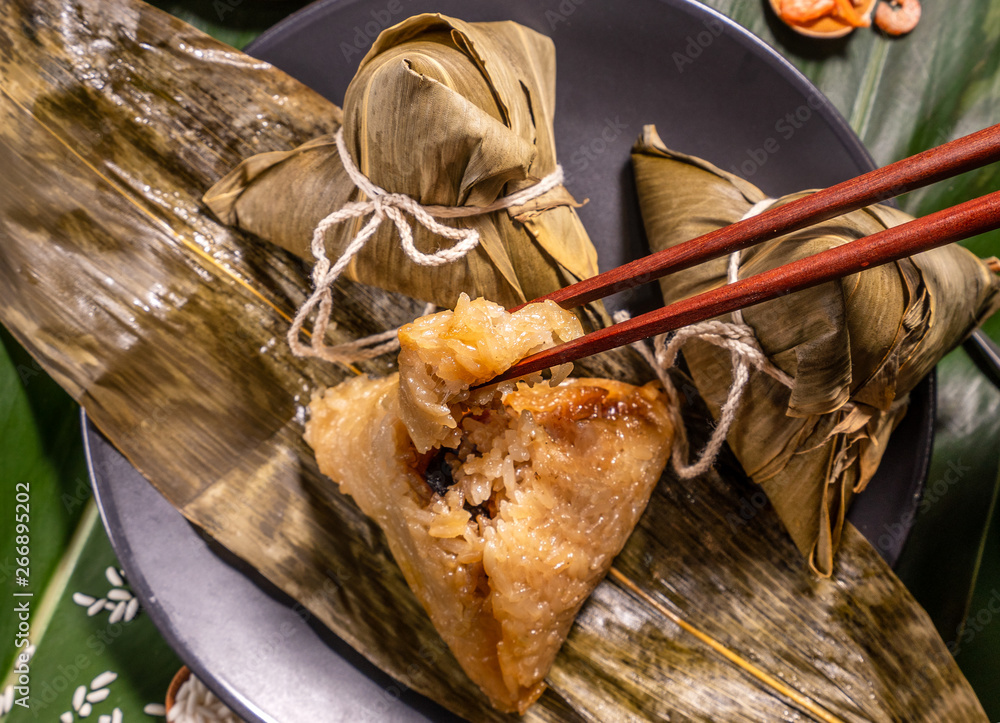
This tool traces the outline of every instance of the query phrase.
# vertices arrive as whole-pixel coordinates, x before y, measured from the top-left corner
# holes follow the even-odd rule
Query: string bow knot
[[[396,329],[331,347],[324,344],[324,337],[329,327],[333,304],[331,288],[344,270],[387,218],[394,224],[405,254],[414,263],[423,266],[436,267],[461,259],[479,244],[480,236],[476,229],[449,226],[440,222],[438,218],[465,218],[483,215],[523,205],[559,186],[565,178],[561,166],[534,185],[504,197],[487,206],[425,206],[406,194],[388,192],[375,184],[360,171],[347,149],[341,127],[335,135],[336,146],[344,168],[354,185],[367,196],[367,200],[348,203],[321,220],[313,232],[311,250],[316,260],[312,276],[315,291],[298,310],[287,335],[289,347],[297,357],[313,356],[334,362],[347,363],[380,355],[397,348]],[[325,235],[331,227],[349,219],[369,217],[369,219],[347,246],[335,263],[331,263],[325,248]],[[415,247],[413,230],[407,215],[436,235],[454,241],[454,245],[431,253],[423,253]],[[304,321],[319,307],[310,345],[299,340]],[[430,313],[434,307],[430,304],[424,313]]]
[[[785,372],[772,363],[760,346],[753,329],[744,321],[741,309],[732,313],[733,322],[712,320],[698,323],[679,329],[667,340],[666,333],[653,338],[652,350],[641,341],[632,345],[655,370],[671,403],[669,408],[677,435],[672,452],[672,464],[677,475],[683,479],[691,479],[708,471],[714,463],[732,425],[750,377],[751,367],[766,373],[788,388],[792,387],[794,380]],[[708,441],[695,462],[689,464],[686,436],[681,416],[679,395],[667,371],[675,365],[679,352],[686,342],[694,338],[730,350],[733,381],[716,425]],[[738,279],[741,251],[730,254],[727,270],[727,283],[735,283]],[[757,215],[774,203],[773,199],[765,199],[751,207],[741,220]],[[615,314],[616,322],[628,317],[624,311]]]

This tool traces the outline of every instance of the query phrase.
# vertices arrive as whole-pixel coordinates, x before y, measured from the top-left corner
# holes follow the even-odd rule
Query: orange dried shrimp
[[[879,4],[875,16],[875,23],[882,30],[891,35],[901,35],[911,32],[919,22],[921,15],[921,6],[919,0],[887,0]]]
[[[786,22],[792,25],[801,25],[811,23],[827,16],[838,17],[853,27],[866,27],[870,25],[870,18],[859,13],[852,0],[781,0],[778,10],[779,16]]]

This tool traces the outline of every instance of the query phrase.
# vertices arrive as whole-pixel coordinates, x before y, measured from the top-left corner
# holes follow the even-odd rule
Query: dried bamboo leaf
[[[905,412],[909,393],[940,359],[1000,305],[1000,281],[978,258],[954,244],[752,307],[742,313],[772,361],[795,380],[790,390],[766,374],[754,374],[728,441],[747,473],[764,488],[794,540],[820,573],[830,574],[848,505],[854,493],[863,490],[877,468],[890,433]],[[738,220],[765,195],[751,184],[704,161],[667,149],[650,125],[634,147],[633,158],[644,222],[653,250],[669,247]],[[743,278],[911,220],[909,215],[885,206],[872,206],[743,251],[739,276]],[[732,383],[729,352],[694,340],[683,350],[696,384],[716,417]],[[728,259],[721,258],[660,282],[667,303],[725,284]],[[781,205],[806,194],[800,192],[777,200]]]
[[[390,557],[383,537],[357,508],[322,479],[302,439],[301,405],[310,390],[338,382],[346,371],[293,358],[280,342],[291,312],[309,291],[301,262],[269,246],[246,240],[215,221],[199,202],[202,192],[249,151],[286,150],[328,131],[327,103],[281,74],[134,0],[15,0],[0,18],[0,190],[0,320],[87,409],[90,416],[185,516],[310,609],[318,619],[388,673],[473,721],[502,720],[458,669]],[[622,574],[695,627],[842,720],[986,720],[983,711],[924,613],[858,533],[846,530],[835,583],[813,578],[767,507],[733,531],[740,497],[753,494],[738,472],[727,469],[694,482],[661,484],[619,563]],[[551,689],[524,717],[532,721],[609,721],[672,717],[700,720],[755,720],[812,715],[785,695],[668,621],[652,605],[627,595],[618,582],[605,581],[585,607],[549,678]],[[400,299],[367,286],[347,285],[336,308],[341,327],[358,335],[395,324],[415,310]],[[389,370],[383,361],[365,367],[376,374]]]
[[[555,53],[551,40],[512,22],[469,23],[439,15],[420,15],[382,33],[362,62],[345,96],[344,139],[360,170],[379,187],[414,197],[423,204],[484,206],[536,182],[556,169],[553,117],[555,90]],[[433,268],[416,265],[405,255],[392,224],[385,222],[347,269],[350,278],[452,308],[460,288],[510,307],[597,273],[597,254],[573,208],[578,204],[561,185],[527,206],[447,223],[477,229],[481,245],[463,260]],[[264,154],[247,159],[207,193],[206,202],[219,217],[311,260],[310,239],[317,222],[346,203],[365,198],[347,177],[330,134],[283,153]],[[327,235],[327,252],[338,258],[366,221],[360,217],[332,228]],[[414,228],[416,246],[427,253],[452,244],[417,224]],[[600,304],[592,306],[591,324],[601,323]],[[328,117],[339,120],[339,110],[330,103]]]

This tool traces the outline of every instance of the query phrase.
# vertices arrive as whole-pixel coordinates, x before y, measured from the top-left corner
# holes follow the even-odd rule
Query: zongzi
[[[247,159],[205,193],[205,202],[219,218],[312,260],[310,238],[322,218],[366,197],[349,177],[334,139],[341,126],[346,150],[364,177],[389,194],[403,194],[425,206],[483,207],[532,186],[557,170],[553,121],[555,98],[555,50],[551,39],[513,22],[470,23],[436,14],[414,16],[380,34],[345,93],[342,117],[330,118],[330,133],[285,152],[260,154]],[[597,273],[597,254],[574,209],[579,205],[561,183],[529,203],[479,216],[440,219],[443,224],[478,232],[479,246],[459,260],[433,267],[418,265],[404,252],[392,223],[382,223],[345,270],[347,277],[451,309],[460,291],[492,299],[508,308]],[[339,259],[366,222],[361,217],[331,226],[324,238],[328,258]],[[453,242],[415,223],[413,245],[428,254],[450,247]],[[598,303],[580,312],[588,324],[601,325],[606,319]]]
[[[949,245],[742,310],[742,316],[771,362],[791,380],[788,385],[764,373],[753,374],[727,440],[746,472],[764,489],[795,542],[817,572],[829,576],[852,495],[866,488],[880,462],[890,435],[906,410],[909,393],[936,363],[1000,305],[1000,280],[982,261],[960,246]],[[739,220],[766,195],[752,184],[709,163],[668,149],[650,125],[634,147],[632,156],[644,225],[653,250],[662,250]],[[741,279],[911,220],[906,213],[877,204],[743,250],[738,273]],[[697,389],[717,418],[732,383],[731,352],[693,338],[682,350]],[[719,258],[672,276],[660,284],[667,303],[726,284],[729,259]],[[775,205],[786,203],[809,192],[777,198]],[[737,531],[744,523],[737,517],[732,524]]]
[[[335,480],[381,528],[406,579],[464,669],[499,709],[522,712],[544,691],[544,679],[582,604],[606,573],[640,517],[668,458],[673,432],[663,395],[653,384],[640,387],[608,379],[568,379],[552,386],[546,383],[494,386],[470,392],[468,387],[485,382],[527,354],[582,333],[577,318],[550,302],[528,306],[512,314],[485,300],[470,301],[464,294],[455,310],[423,318],[401,329],[400,373],[382,378],[357,377],[314,398],[306,434],[323,472]]]

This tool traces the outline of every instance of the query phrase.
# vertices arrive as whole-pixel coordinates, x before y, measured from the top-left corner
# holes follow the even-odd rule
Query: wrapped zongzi
[[[757,372],[751,378],[727,441],[746,471],[765,490],[795,542],[817,572],[829,576],[851,498],[868,484],[881,460],[889,435],[907,409],[908,394],[942,357],[1000,305],[1000,280],[982,261],[961,247],[950,245],[748,308],[741,314],[771,362],[791,379],[788,385],[775,376]],[[632,156],[645,228],[653,251],[667,248],[741,219],[765,194],[750,183],[707,162],[668,150],[650,125],[634,147]],[[912,217],[891,207],[878,204],[778,238],[741,252],[740,279],[906,222]],[[682,350],[696,387],[717,417],[732,384],[731,352],[693,338]],[[661,289],[667,303],[726,284],[729,259],[721,258],[663,279]],[[777,206],[805,195],[799,192],[772,202]]]
[[[552,40],[513,22],[469,23],[435,14],[417,15],[382,33],[363,60],[345,95],[342,119],[344,144],[362,175],[389,194],[405,194],[424,206],[483,207],[533,185],[557,171],[554,136],[555,54]],[[596,252],[574,209],[578,205],[561,183],[526,204],[478,216],[439,219],[444,225],[478,231],[479,245],[461,259],[434,267],[416,265],[402,248],[393,223],[383,223],[345,270],[348,277],[451,309],[461,290],[511,307],[598,272]],[[311,260],[310,239],[319,221],[366,196],[347,175],[333,135],[341,126],[340,118],[329,118],[330,132],[290,151],[260,154],[246,160],[207,192],[205,202],[220,218]],[[331,259],[340,258],[367,221],[359,216],[333,226],[325,232],[325,251]],[[415,247],[427,254],[454,244],[418,223],[413,225]],[[601,312],[592,307],[588,323],[600,324]]]

